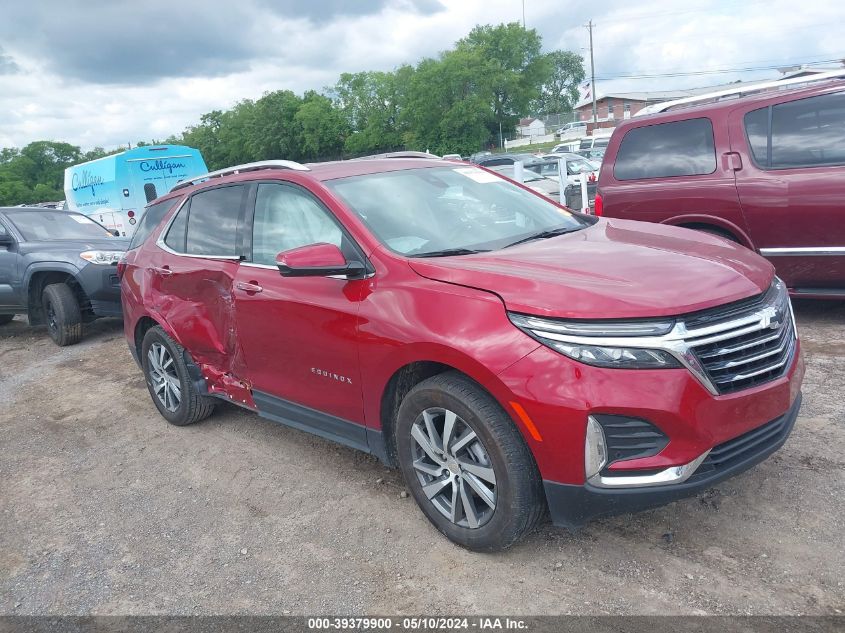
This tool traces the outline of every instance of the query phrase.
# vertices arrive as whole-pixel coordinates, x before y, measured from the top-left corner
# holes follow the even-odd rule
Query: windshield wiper
[[[553,237],[577,231],[584,227],[559,227],[555,229],[551,229],[532,234],[507,245],[505,248],[517,245],[539,239],[544,239]]]
[[[460,255],[467,255],[485,252],[489,252],[489,250],[484,250],[461,248],[452,248],[450,249],[446,249],[435,251],[426,252],[418,254],[408,255],[411,257],[438,257]]]

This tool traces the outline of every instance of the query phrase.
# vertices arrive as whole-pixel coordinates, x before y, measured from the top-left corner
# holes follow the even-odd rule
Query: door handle
[[[263,291],[263,287],[258,284],[254,282],[236,282],[236,288],[243,291],[250,293],[259,293]]]
[[[171,276],[174,272],[167,267],[152,267],[151,270],[155,273],[161,276]]]

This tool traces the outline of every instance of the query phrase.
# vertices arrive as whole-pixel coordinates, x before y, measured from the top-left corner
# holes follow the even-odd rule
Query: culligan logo
[[[74,173],[72,176],[72,188],[75,192],[83,189],[90,188],[92,197],[96,196],[95,187],[103,184],[103,177],[95,175],[86,170],[82,170],[81,172]]]
[[[153,161],[142,161],[140,164],[140,169],[145,172],[162,171],[167,171],[169,175],[172,175],[173,171],[177,169],[183,169],[186,164],[179,162],[172,162],[160,159]]]

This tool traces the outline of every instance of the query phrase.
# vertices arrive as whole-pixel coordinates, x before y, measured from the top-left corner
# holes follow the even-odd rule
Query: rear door
[[[175,332],[179,342],[186,348],[196,362],[208,364],[223,372],[239,373],[234,307],[233,286],[241,254],[241,235],[246,186],[237,184],[203,190],[190,197],[170,222],[158,244],[160,249],[151,249],[146,272],[150,277],[150,302]]]
[[[282,251],[317,243],[337,244],[348,260],[365,261],[359,250],[328,208],[315,196],[302,186],[277,182],[257,183],[254,194],[252,230],[247,231],[251,254],[240,266],[236,280],[235,295],[239,336],[256,405],[263,414],[359,448],[366,448],[358,353],[357,330],[359,304],[370,281],[323,277],[281,277],[275,262],[276,255]]]
[[[736,173],[739,196],[751,236],[760,252],[774,263],[780,275],[792,289],[845,291],[845,91],[840,90],[751,110],[747,108],[734,110],[730,123],[731,142],[734,149],[743,156],[743,168]]]
[[[729,149],[728,133],[724,126],[714,126],[708,117],[683,118],[677,120],[627,129],[618,145],[613,162],[605,161],[602,167],[600,188],[606,216],[656,222],[668,221],[674,224],[705,224],[745,228],[736,189],[733,171],[722,157],[723,150]]]

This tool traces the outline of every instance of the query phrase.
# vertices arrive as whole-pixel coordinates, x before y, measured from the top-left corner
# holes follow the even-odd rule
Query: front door
[[[19,257],[16,244],[0,244],[0,314],[9,313],[20,308],[22,303],[19,291],[21,286],[19,278]],[[0,222],[0,236],[7,238],[11,237],[11,232]]]
[[[281,277],[275,263],[276,255],[281,251],[316,243],[329,243],[339,246],[348,259],[361,257],[355,246],[326,207],[303,187],[279,183],[261,183],[256,186],[250,257],[240,265],[235,284],[235,295],[238,333],[256,405],[263,415],[360,448],[366,448],[357,341],[357,327],[359,303],[369,281],[322,277]]]
[[[840,91],[751,110],[738,110],[733,113],[730,128],[732,147],[744,156],[742,168],[736,172],[737,189],[752,240],[763,255],[771,260],[790,288],[811,292],[829,290],[845,291],[845,146],[845,92]]]

